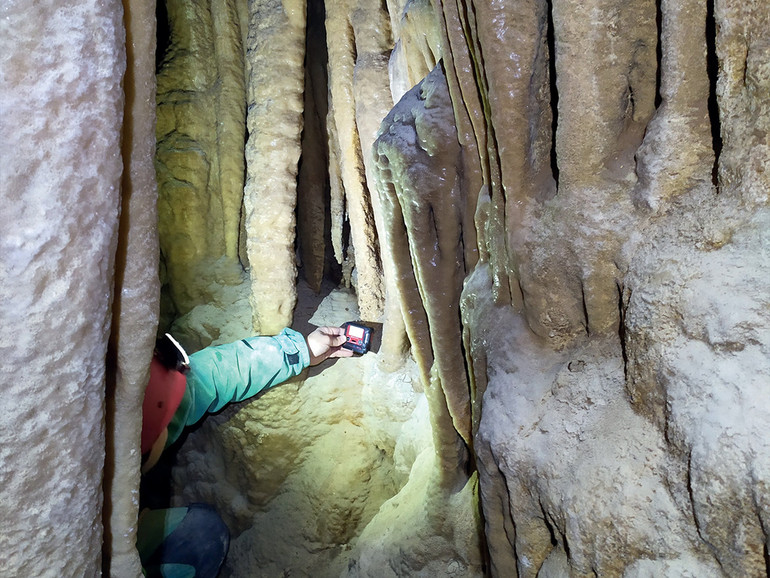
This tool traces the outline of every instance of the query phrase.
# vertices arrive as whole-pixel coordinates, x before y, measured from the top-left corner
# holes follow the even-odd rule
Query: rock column
[[[251,269],[251,298],[254,328],[258,333],[271,334],[290,324],[297,298],[296,285],[297,270],[294,246],[296,223],[294,211],[296,206],[298,163],[300,157],[303,108],[306,8],[304,0],[252,0],[249,4],[249,28],[247,44],[248,77],[247,82],[247,120],[248,140],[246,146],[247,175],[244,196],[247,236],[247,251]],[[280,55],[281,67],[276,67],[276,55]]]
[[[64,1],[53,3],[5,2],[0,10],[0,103],[0,159],[0,303],[0,381],[3,390],[0,406],[0,499],[0,567],[7,576],[95,576],[101,574],[105,383],[105,362],[110,324],[122,170],[121,139],[124,100],[122,83],[125,66],[123,11],[119,1]]]
[[[153,352],[158,325],[160,288],[158,272],[159,252],[157,229],[157,187],[154,168],[155,150],[155,1],[135,0],[126,8],[127,68],[124,84],[126,96],[123,133],[123,151],[124,167],[121,196],[122,203],[116,264],[115,289],[107,382],[107,443],[104,486],[105,490],[104,537],[105,574],[112,576],[141,576],[141,567],[135,545],[139,505],[141,416],[144,390],[149,379],[149,365]]]

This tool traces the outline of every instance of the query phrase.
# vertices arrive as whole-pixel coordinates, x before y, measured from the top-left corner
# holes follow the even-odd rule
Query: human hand
[[[353,351],[341,347],[346,341],[344,329],[340,327],[324,326],[316,329],[306,337],[308,348],[310,355],[310,365],[314,366],[329,358],[348,357],[353,356]]]

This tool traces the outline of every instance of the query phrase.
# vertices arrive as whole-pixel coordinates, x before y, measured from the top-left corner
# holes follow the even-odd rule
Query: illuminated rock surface
[[[157,223],[157,185],[154,177],[155,143],[155,11],[153,2],[133,2],[125,15],[127,42],[127,65],[125,85],[132,87],[126,94],[122,141],[124,165],[122,180],[121,216],[115,267],[115,289],[109,358],[114,365],[108,366],[106,418],[106,451],[104,481],[104,573],[113,576],[135,576],[140,570],[140,561],[135,546],[139,503],[136,489],[139,483],[141,412],[144,388],[150,376],[146,361],[152,355],[159,318],[159,279],[157,273],[159,254]]]
[[[122,163],[120,150],[124,99],[121,85],[126,63],[121,3],[109,2],[58,2],[54,5],[7,2],[0,9],[0,160],[0,328],[0,382],[3,388],[0,415],[0,566],[6,576],[99,576],[103,534],[102,501],[105,448],[104,418],[106,355],[110,324],[115,253],[117,241]]]
[[[166,306],[167,314],[181,317],[197,305],[210,302],[215,297],[208,285],[215,283],[237,284],[242,282],[242,207],[244,195],[244,158],[245,122],[243,33],[239,3],[234,1],[185,0],[165,3],[170,29],[169,43],[158,72],[157,127],[158,152],[156,157],[159,194],[159,230],[166,284],[171,303]]]
[[[484,2],[368,1],[328,2],[320,35],[318,2],[170,1],[171,44],[158,77],[157,115],[161,277],[168,290],[161,327],[170,328],[191,351],[253,333],[361,318],[378,322],[379,348],[367,356],[323,365],[249,403],[229,408],[189,434],[173,470],[175,500],[214,502],[234,532],[225,574],[280,576],[759,576],[767,574],[770,460],[770,305],[767,288],[770,271],[770,98],[770,7],[761,0]],[[0,276],[3,419],[0,453],[0,569],[17,576],[139,575],[135,551],[138,407],[157,316],[159,285],[150,161],[152,15],[144,5],[114,3],[57,4],[57,10],[11,1],[0,7],[1,149]],[[323,276],[333,254],[339,262],[344,288]]]

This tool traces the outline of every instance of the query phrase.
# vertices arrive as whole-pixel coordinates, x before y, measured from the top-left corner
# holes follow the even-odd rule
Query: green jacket
[[[205,414],[217,412],[230,402],[239,402],[247,399],[302,372],[311,363],[305,338],[297,331],[287,328],[275,336],[257,336],[224,345],[209,347],[190,355],[190,370],[187,374],[187,385],[183,398],[168,427],[168,446],[178,439],[185,427],[197,423]]]

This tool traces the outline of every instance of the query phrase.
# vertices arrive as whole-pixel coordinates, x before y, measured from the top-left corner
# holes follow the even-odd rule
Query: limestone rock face
[[[311,293],[328,289],[323,273],[329,253],[341,262],[347,287],[336,291],[333,324],[353,317],[382,321],[381,349],[362,358],[329,363],[252,401],[211,417],[187,438],[174,471],[176,500],[214,502],[235,534],[226,571],[233,575],[392,576],[759,576],[767,574],[770,460],[770,331],[770,207],[770,6],[765,0],[666,1],[568,0],[504,2],[407,0],[326,2],[321,34],[320,3],[295,0],[168,0],[172,41],[158,75],[158,242],[152,169],[154,6],[135,2],[58,2],[56,7],[10,0],[0,6],[0,226],[0,372],[3,389],[0,454],[0,569],[13,576],[140,575],[134,544],[137,502],[139,404],[158,318],[158,265],[168,289],[168,320],[190,350],[295,323],[306,332],[311,322],[298,318],[296,236]]]
[[[244,181],[244,149],[246,112],[244,69],[243,27],[241,2],[234,0],[165,2],[170,30],[169,44],[158,73],[157,141],[158,149],[156,158],[159,192],[159,229],[166,284],[171,302],[166,308],[172,316],[183,316],[196,306],[210,302],[217,294],[211,290],[212,284],[237,284],[243,282],[242,213]]]
[[[478,417],[475,441],[492,575],[547,576],[726,576],[765,575],[767,466],[765,394],[769,319],[764,282],[768,268],[766,133],[752,128],[766,122],[766,67],[758,63],[766,47],[751,34],[767,22],[768,8],[753,4],[744,12],[731,2],[718,3],[712,15],[703,4],[661,4],[659,31],[653,5],[555,2],[549,15],[539,3],[509,7],[477,5],[468,43],[456,42],[450,24],[464,19],[443,5],[452,60],[478,63],[480,109],[469,108],[457,127],[471,126],[479,144],[482,187],[477,210],[480,263],[466,280],[463,296],[463,321]],[[462,74],[449,84],[456,112],[471,102]],[[527,22],[530,27],[498,45],[492,40]]]
[[[122,141],[124,165],[121,187],[121,210],[115,270],[115,285],[107,380],[106,419],[106,450],[104,480],[105,504],[104,573],[114,576],[140,576],[141,568],[135,545],[139,505],[137,498],[140,474],[140,454],[141,412],[144,390],[149,379],[149,361],[152,357],[159,320],[160,285],[158,273],[159,251],[157,229],[157,188],[154,169],[155,149],[155,6],[153,2],[133,2],[123,18],[126,26],[127,68],[124,83],[127,88]]]
[[[293,574],[329,578],[344,575],[377,578],[402,575],[427,576],[481,576],[481,555],[478,512],[474,499],[476,479],[470,480],[450,496],[441,491],[430,429],[428,405],[415,364],[409,361],[400,371],[384,371],[376,353],[341,361],[316,368],[218,416],[208,418],[201,428],[191,433],[182,446],[174,473],[176,500],[179,504],[202,500],[216,505],[234,534],[225,569],[234,575],[272,575]],[[331,322],[345,311],[319,310],[314,317],[316,323]],[[355,305],[355,295],[333,300],[339,307]]]
[[[372,185],[369,152],[380,122],[391,107],[387,73],[387,56],[391,47],[390,19],[379,3],[366,0],[349,0],[326,4],[326,26],[329,67],[329,108],[327,124],[329,133],[332,236],[336,258],[341,263],[346,262],[355,268],[355,281],[362,320],[381,321],[384,301],[382,271],[376,226],[380,216]],[[351,255],[346,254],[347,248],[343,246],[343,223],[349,219]]]
[[[764,572],[766,456],[763,382],[767,381],[768,318],[763,279],[767,277],[767,47],[761,39],[769,11],[761,2],[607,2],[454,3],[393,0],[385,6],[362,2],[331,3],[326,7],[330,212],[333,248],[355,288],[361,315],[384,320],[381,352],[361,379],[392,385],[411,366],[416,400],[406,413],[377,420],[383,409],[339,392],[354,420],[372,429],[349,434],[351,462],[334,470],[317,467],[296,447],[327,447],[310,428],[295,439],[280,428],[262,432],[267,415],[235,417],[193,442],[207,445],[177,473],[188,497],[219,499],[232,524],[245,530],[234,548],[232,568],[246,568],[266,560],[277,573],[286,558],[302,559],[292,571],[323,562],[332,574],[372,576],[395,565],[403,575],[481,574],[473,533],[480,523],[467,508],[445,518],[446,506],[481,499],[491,574],[501,576],[724,576],[758,575]],[[386,491],[360,499],[377,501],[379,509],[327,494],[317,477],[338,477],[350,497],[359,473],[374,463],[364,448],[367,438],[385,451],[374,478]],[[296,545],[273,551],[256,534],[255,519],[285,535],[298,524],[309,541],[333,546],[321,555]],[[197,481],[197,459],[240,464],[226,475]],[[270,437],[288,451],[260,454],[266,469],[256,469],[250,448]],[[382,424],[420,421],[417,434]],[[332,513],[319,514],[316,493],[332,505]],[[288,195],[280,214],[290,221],[294,202]],[[215,498],[210,488],[228,486],[228,499]],[[479,477],[462,470],[471,454]],[[272,501],[281,486],[297,493]],[[342,511],[356,529],[336,524]],[[349,247],[342,231],[346,219],[351,226]],[[298,133],[293,115],[286,134]]]
[[[64,2],[54,3],[5,2],[0,10],[0,134],[0,204],[0,381],[3,391],[0,412],[0,569],[7,576],[98,576],[101,572],[104,452],[105,363],[110,324],[122,170],[121,139],[124,102],[122,84],[126,63],[122,5],[118,2]]]
[[[422,82],[404,96],[384,120],[373,150],[377,163],[377,183],[385,216],[382,231],[383,251],[390,254],[396,274],[395,293],[388,297],[398,301],[405,328],[430,402],[435,440],[447,476],[454,477],[463,458],[459,448],[460,438],[470,442],[470,413],[468,387],[463,365],[459,307],[461,285],[466,273],[461,241],[463,199],[456,169],[459,152],[447,86],[442,69],[437,66]]]

